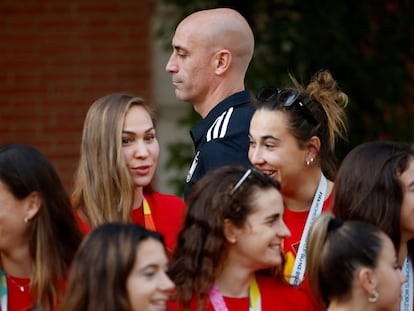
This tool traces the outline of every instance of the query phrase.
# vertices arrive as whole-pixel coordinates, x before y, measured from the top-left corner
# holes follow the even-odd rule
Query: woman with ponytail
[[[390,238],[376,226],[357,221],[342,221],[333,217],[330,213],[324,213],[315,220],[310,229],[307,244],[307,260],[306,271],[310,286],[315,296],[323,306],[331,311],[344,310],[363,310],[368,311],[383,310],[398,311],[400,307],[401,293],[401,286],[406,280],[397,262],[396,250]]]
[[[294,80],[295,88],[279,89],[265,88],[259,93],[256,110],[252,118],[249,131],[250,139],[249,159],[256,168],[281,183],[281,192],[285,208],[284,215],[284,220],[292,235],[285,240],[283,248],[286,258],[286,263],[284,271],[285,277],[292,285],[305,287],[310,292],[304,279],[306,263],[306,241],[309,228],[316,217],[330,208],[333,179],[335,171],[334,160],[335,140],[339,137],[344,137],[346,130],[344,109],[348,101],[347,95],[338,88],[337,83],[329,71],[325,70],[317,72],[305,88]]]

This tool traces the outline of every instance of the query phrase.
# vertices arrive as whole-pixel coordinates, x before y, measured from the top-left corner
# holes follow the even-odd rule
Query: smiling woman
[[[287,284],[283,279],[282,270],[284,260],[281,250],[282,241],[291,235],[283,220],[284,209],[278,183],[254,168],[242,166],[224,166],[207,173],[194,187],[188,199],[188,209],[184,227],[179,236],[178,244],[170,265],[169,273],[177,288],[175,300],[169,301],[170,310],[250,310],[276,310],[313,310],[305,294],[298,289]]]
[[[333,185],[335,140],[345,134],[345,118],[343,109],[346,105],[348,100],[347,95],[339,89],[330,71],[325,70],[316,73],[308,85],[303,87],[296,83],[296,87],[281,90],[265,88],[258,96],[257,108],[251,120],[249,134],[250,139],[249,158],[252,164],[258,169],[280,182],[285,210],[284,219],[292,234],[284,243],[284,250],[286,254],[285,277],[291,284],[300,285],[305,276],[306,258],[305,246],[309,227],[317,216],[323,212],[329,210]],[[304,282],[305,288],[309,289]]]
[[[122,311],[135,311],[166,310],[166,304],[170,291],[174,289],[174,285],[166,273],[168,260],[163,239],[159,233],[147,230],[139,225],[118,223],[108,223],[95,228],[83,241],[74,259],[69,280],[68,291],[62,304],[61,311],[111,311],[115,310]]]
[[[91,228],[110,221],[132,222],[140,224],[151,230],[157,230],[164,235],[167,247],[170,252],[174,249],[178,233],[184,213],[184,201],[177,197],[156,192],[150,184],[156,171],[159,153],[159,144],[156,136],[155,121],[155,113],[152,107],[140,98],[125,94],[109,94],[95,101],[90,108],[85,120],[81,145],[81,154],[74,182],[73,205],[78,209],[79,222],[84,232],[89,232]]]

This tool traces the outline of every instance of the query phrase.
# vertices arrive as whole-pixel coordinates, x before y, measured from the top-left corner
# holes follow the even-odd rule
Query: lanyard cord
[[[6,274],[4,270],[0,270],[0,285],[1,283],[0,302],[1,310],[3,311],[7,311],[8,309],[8,304],[7,306],[8,300],[8,292],[7,285]]]
[[[321,214],[324,201],[326,196],[327,188],[327,180],[325,176],[321,172],[321,178],[310,209],[305,225],[302,235],[295,261],[292,273],[289,284],[297,286],[302,281],[304,274],[306,266],[306,246],[308,235],[311,225],[318,215],[319,216]]]
[[[154,222],[149,204],[145,197],[143,197],[143,208],[144,220],[144,224],[145,228],[152,231],[156,231],[155,223]]]
[[[259,288],[255,276],[250,286],[249,291],[249,311],[261,311],[261,297]],[[214,284],[213,288],[209,294],[210,300],[212,304],[215,311],[228,311],[226,304],[222,295],[217,285],[218,284]]]
[[[402,297],[400,305],[400,310],[403,311],[412,311],[413,309],[413,289],[414,291],[413,284],[414,280],[413,279],[414,275],[413,274],[413,268],[411,259],[407,256],[404,261],[404,263],[402,269],[403,272],[406,276],[407,280],[402,286]]]

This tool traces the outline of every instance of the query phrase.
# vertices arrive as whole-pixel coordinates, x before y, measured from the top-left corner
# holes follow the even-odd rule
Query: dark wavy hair
[[[204,301],[214,284],[216,273],[227,254],[228,244],[224,234],[224,227],[225,219],[229,219],[236,227],[242,227],[245,223],[247,218],[255,208],[253,201],[258,191],[274,188],[280,190],[280,184],[268,176],[252,168],[245,166],[233,166],[229,165],[208,172],[194,187],[188,198],[186,219],[182,230],[179,235],[177,246],[170,263],[169,274],[176,286],[177,301],[184,303],[184,308],[188,309],[191,298],[195,295],[198,300],[200,309],[204,309]],[[279,271],[272,271],[282,280],[281,266]],[[250,169],[250,174],[245,173]],[[246,180],[242,178],[247,175]]]

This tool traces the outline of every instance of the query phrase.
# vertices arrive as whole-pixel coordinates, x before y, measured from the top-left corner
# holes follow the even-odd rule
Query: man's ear
[[[226,49],[223,49],[217,52],[216,52],[214,60],[215,62],[215,71],[216,75],[221,75],[229,69],[232,60],[232,56],[230,51]]]
[[[227,241],[231,244],[235,244],[237,241],[237,240],[239,229],[235,226],[231,220],[227,219],[225,219],[224,222],[224,235]]]
[[[27,222],[31,220],[37,215],[40,210],[42,206],[42,198],[38,192],[34,191],[26,198],[25,213],[25,219],[24,217],[25,222]]]

